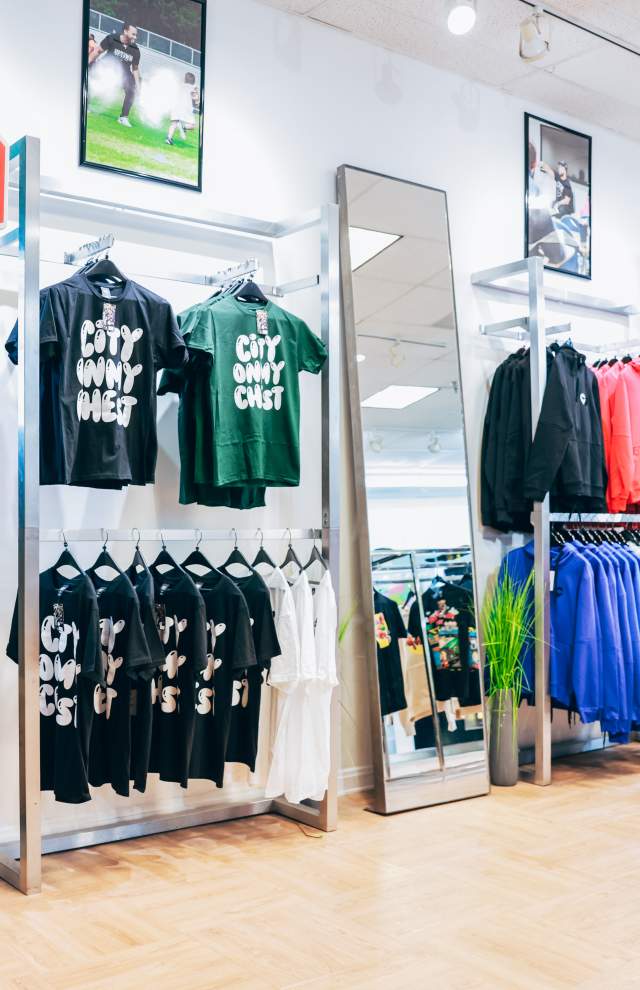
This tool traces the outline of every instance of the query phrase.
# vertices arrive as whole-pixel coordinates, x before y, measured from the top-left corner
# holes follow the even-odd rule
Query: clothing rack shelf
[[[339,704],[337,689],[333,693],[331,712],[331,770],[324,800],[293,804],[283,798],[218,796],[209,806],[149,816],[142,814],[89,828],[69,829],[43,839],[40,803],[39,677],[39,545],[63,540],[62,530],[40,529],[39,440],[39,321],[41,208],[59,229],[82,230],[91,224],[139,244],[141,237],[155,246],[175,246],[180,238],[190,252],[219,257],[228,248],[228,258],[266,259],[274,268],[274,242],[303,232],[316,231],[319,244],[319,273],[284,284],[270,286],[268,294],[279,297],[306,288],[319,287],[321,336],[329,354],[321,379],[322,528],[249,530],[151,529],[76,529],[63,533],[71,541],[169,541],[322,539],[323,555],[328,562],[336,597],[339,589],[340,347],[339,221],[337,204],[328,204],[297,217],[277,222],[202,210],[185,215],[69,192],[53,179],[40,179],[40,141],[27,135],[10,147],[10,205],[18,220],[0,236],[1,252],[19,260],[18,319],[22,331],[18,336],[18,614],[19,822],[19,843],[0,848],[0,877],[26,894],[41,890],[41,853],[76,848],[196,825],[273,812],[325,831],[336,828]],[[211,276],[150,273],[149,277],[212,285]]]
[[[546,384],[546,338],[549,334],[545,321],[545,302],[549,301],[586,310],[592,310],[615,316],[629,317],[640,312],[635,306],[618,304],[610,300],[588,297],[579,293],[544,288],[544,259],[531,257],[473,274],[470,279],[473,286],[527,296],[529,312],[518,318],[488,325],[483,332],[513,340],[514,327],[521,327],[519,339],[527,339],[530,345],[532,438],[537,426]],[[535,684],[535,755],[532,781],[539,785],[549,785],[552,780],[551,698],[548,691],[550,650],[550,522],[570,521],[570,514],[551,514],[548,494],[543,502],[535,502],[532,515],[534,537]],[[634,516],[614,517],[604,515],[603,521],[635,522]],[[503,284],[504,280],[521,275],[527,277],[525,282]],[[583,514],[576,522],[598,521],[598,516]],[[587,742],[584,750],[591,748]]]
[[[614,525],[621,525],[627,523],[632,523],[636,524],[640,523],[640,514],[635,514],[629,513],[623,514],[595,513],[577,513],[550,513],[550,523],[569,523],[577,525],[587,525],[592,523],[596,523]]]

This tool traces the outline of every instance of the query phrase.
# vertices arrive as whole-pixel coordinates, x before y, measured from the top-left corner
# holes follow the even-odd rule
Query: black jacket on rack
[[[483,524],[502,532],[532,532],[530,516],[534,500],[541,500],[549,490],[554,511],[605,511],[606,473],[597,380],[585,363],[584,356],[568,345],[553,345],[547,350],[547,382],[539,424],[532,445],[530,366],[530,352],[524,348],[510,355],[497,369],[492,383],[483,431],[481,471],[481,510]]]

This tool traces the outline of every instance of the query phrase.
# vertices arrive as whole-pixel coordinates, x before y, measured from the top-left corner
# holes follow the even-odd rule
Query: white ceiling
[[[446,28],[445,0],[264,0],[272,6],[331,25],[386,48],[501,89],[514,95],[544,104],[640,140],[640,57],[564,22],[553,18],[551,53],[538,63],[525,63],[518,56],[519,23],[532,11],[522,0],[478,0],[478,19],[474,30],[464,37],[453,37]],[[640,50],[640,0],[556,0],[543,6]]]

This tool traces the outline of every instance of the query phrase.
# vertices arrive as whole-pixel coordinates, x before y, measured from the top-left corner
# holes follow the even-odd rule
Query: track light
[[[474,27],[476,19],[476,0],[447,0],[447,8],[448,12],[447,21],[447,25],[450,32],[455,35],[463,35],[467,33]]]
[[[550,51],[551,25],[550,19],[545,13],[542,6],[538,5],[534,9],[533,13],[522,22],[520,28],[520,36],[519,55],[525,61],[535,61],[541,59]]]

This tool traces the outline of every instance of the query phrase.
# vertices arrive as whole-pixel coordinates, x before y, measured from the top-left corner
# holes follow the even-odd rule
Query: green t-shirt
[[[300,421],[299,372],[319,373],[327,357],[326,347],[303,321],[269,301],[266,305],[240,301],[230,295],[186,311],[181,318],[181,327],[191,353],[209,363],[210,407],[213,419],[213,448],[212,483],[216,486],[242,485],[298,486],[300,477],[299,425]],[[204,454],[196,444],[196,460],[203,460]]]

